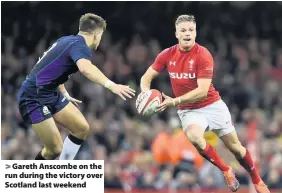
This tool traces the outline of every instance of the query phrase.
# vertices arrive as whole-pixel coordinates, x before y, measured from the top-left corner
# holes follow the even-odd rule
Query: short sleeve
[[[70,57],[73,61],[75,63],[78,61],[76,60],[82,59],[86,59],[91,60],[92,56],[92,54],[90,50],[86,45],[81,42],[77,41],[79,42],[75,42],[72,46],[70,52]]]
[[[155,60],[153,64],[152,63],[151,67],[158,72],[161,72],[166,66],[166,61],[168,49],[163,50],[160,54],[159,53]]]
[[[203,78],[212,79],[213,76],[214,64],[213,58],[209,51],[205,48],[201,51],[198,65],[197,74],[197,78]]]

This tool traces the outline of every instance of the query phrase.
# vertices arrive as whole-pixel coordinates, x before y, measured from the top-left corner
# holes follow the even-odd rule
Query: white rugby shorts
[[[235,128],[232,122],[231,115],[227,106],[224,101],[220,99],[220,100],[207,106],[197,109],[192,109],[178,110],[177,112],[180,118],[183,130],[185,131],[189,125],[196,124],[198,125],[206,131],[208,131],[212,130],[219,137],[221,137],[225,135],[234,131],[235,131]]]

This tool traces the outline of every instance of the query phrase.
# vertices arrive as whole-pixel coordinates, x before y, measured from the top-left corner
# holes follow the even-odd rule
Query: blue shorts
[[[58,112],[64,108],[69,102],[60,92],[54,89],[40,89],[35,87],[37,86],[30,85],[25,82],[24,82],[20,89],[18,93],[18,100],[19,110],[22,117],[24,121],[30,124],[33,124],[41,122],[52,117],[52,115]]]

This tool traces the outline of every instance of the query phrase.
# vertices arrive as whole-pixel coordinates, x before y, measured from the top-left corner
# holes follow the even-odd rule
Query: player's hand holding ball
[[[136,108],[139,114],[143,115],[144,116],[149,116],[153,115],[156,111],[158,106],[162,103],[162,96],[160,92],[158,90],[154,89],[149,90],[149,89],[140,93],[137,98],[136,103]]]
[[[175,106],[175,99],[172,99],[174,98],[168,96],[163,93],[162,92],[162,96],[163,96],[165,100],[158,106],[156,112],[160,112],[164,111],[167,107],[170,107]]]

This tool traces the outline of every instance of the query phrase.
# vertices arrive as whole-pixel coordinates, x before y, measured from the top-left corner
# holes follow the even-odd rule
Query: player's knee
[[[191,143],[196,147],[197,150],[202,151],[204,150],[206,146],[206,142],[204,138],[202,137],[200,137],[196,139],[195,138],[194,142]]]
[[[88,136],[90,129],[90,128],[89,124],[85,121],[85,123],[84,121],[82,125],[81,129],[82,127],[81,131],[84,135],[86,138]]]
[[[89,134],[90,128],[89,124],[85,121],[84,121],[80,123],[77,129],[77,132],[74,134],[79,138],[85,140]]]
[[[234,142],[230,144],[229,145],[229,150],[233,153],[235,157],[239,159],[244,157],[246,152],[246,149],[242,146],[240,142]]]
[[[195,129],[191,128],[187,128],[186,133],[186,135],[189,140],[197,149],[201,151],[202,150],[205,148],[206,143],[204,137],[201,132],[199,132]]]

